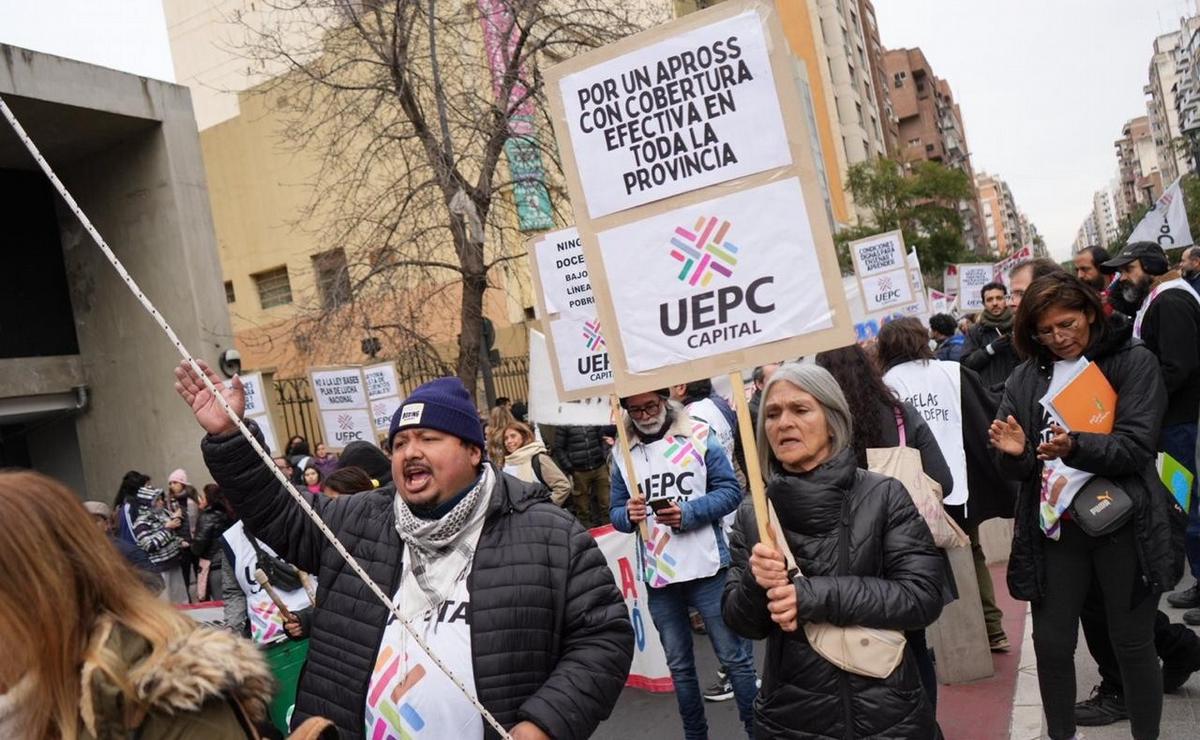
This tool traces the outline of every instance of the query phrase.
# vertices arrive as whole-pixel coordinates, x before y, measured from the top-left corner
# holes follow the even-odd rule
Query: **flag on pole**
[[[1180,186],[1181,177],[1164,191],[1153,207],[1131,233],[1127,243],[1146,241],[1158,243],[1164,250],[1193,245],[1193,241],[1188,222],[1185,206],[1185,199]]]

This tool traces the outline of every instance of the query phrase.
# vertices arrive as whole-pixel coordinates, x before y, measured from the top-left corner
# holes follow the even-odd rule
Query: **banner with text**
[[[584,203],[592,219],[702,187],[789,164],[791,160],[762,23],[757,14],[749,12],[673,35],[598,65],[563,77],[558,84],[585,198]]]
[[[891,231],[851,242],[848,246],[860,288],[860,293],[866,313],[893,310],[911,304],[915,300],[901,231]]]
[[[529,336],[530,347],[528,416],[532,423],[558,426],[572,425],[583,426],[599,426],[613,423],[610,403],[608,397],[600,396],[573,401],[566,401],[559,398],[553,371],[551,366],[554,361],[550,355],[545,336],[536,330],[531,330]]]
[[[1185,206],[1185,199],[1180,186],[1181,179],[1177,179],[1160,196],[1153,207],[1136,226],[1126,243],[1141,241],[1155,242],[1165,250],[1192,245],[1193,242]]]
[[[984,307],[982,296],[982,288],[994,280],[994,269],[991,263],[956,264],[959,283],[959,305],[962,310],[968,312],[981,311]]]
[[[395,362],[386,362],[365,366],[363,371],[372,420],[377,437],[387,434],[392,418],[402,401]]]
[[[353,441],[366,441],[375,444],[375,436],[362,368],[358,366],[336,368],[310,368],[309,374],[313,397],[316,402],[324,439],[327,447],[334,451],[340,451]]]
[[[728,0],[555,65],[546,73],[548,99],[600,321],[605,331],[615,388],[624,396],[849,344],[853,339],[814,153],[808,114],[794,79],[794,61],[772,0]]]
[[[1018,264],[1033,258],[1033,250],[1031,246],[1026,245],[1006,258],[995,264],[993,268],[994,276],[994,280],[1002,282],[1007,286],[1011,283],[1009,275],[1012,269]]]
[[[654,692],[670,692],[674,689],[659,635],[649,614],[648,601],[648,587],[637,575],[637,538],[632,534],[621,533],[610,525],[589,530],[603,553],[627,606],[635,637],[635,649],[629,676],[625,685]]]
[[[531,268],[539,316],[553,362],[553,370],[558,399],[575,400],[611,393],[613,389],[613,373],[605,339],[597,312],[587,264],[584,258],[577,229],[573,227],[548,234],[530,244]]]
[[[261,371],[239,375],[245,391],[245,405],[244,414],[245,418],[254,420],[261,429],[265,439],[273,454],[282,454],[282,448],[276,436],[269,409],[267,390]]]
[[[810,333],[832,327],[831,307],[823,283],[812,279],[821,271],[811,231],[800,226],[808,221],[799,179],[791,178],[668,212],[597,234],[607,273],[615,278],[609,287],[630,373],[640,373]]]

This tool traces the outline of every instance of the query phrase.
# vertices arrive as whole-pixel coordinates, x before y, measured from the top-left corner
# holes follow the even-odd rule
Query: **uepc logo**
[[[739,285],[731,285],[704,291],[660,305],[660,327],[664,335],[671,337],[687,334],[686,344],[692,349],[762,331],[754,317],[773,311],[775,307],[764,288],[774,282],[773,276],[764,276],[753,281],[744,289]],[[701,216],[692,228],[677,227],[668,242],[670,256],[682,265],[676,279],[690,286],[707,288],[717,275],[732,279],[742,247],[731,240],[733,223],[714,217]],[[748,320],[739,320],[731,317],[747,310],[753,315]]]

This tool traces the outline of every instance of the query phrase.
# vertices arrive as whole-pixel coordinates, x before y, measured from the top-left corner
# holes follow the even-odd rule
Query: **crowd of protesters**
[[[870,342],[754,369],[748,399],[755,449],[746,448],[733,402],[704,380],[624,397],[615,425],[546,427],[528,422],[525,405],[501,399],[483,416],[457,378],[432,380],[406,397],[381,445],[357,441],[338,453],[293,436],[267,468],[188,364],[176,370],[176,388],[205,434],[200,447],[212,482],[201,486],[182,468],[167,473],[165,489],[140,470],[126,472],[112,501],[78,502],[68,489],[34,472],[0,472],[0,521],[20,522],[0,544],[0,737],[252,737],[294,732],[296,737],[490,737],[498,724],[513,738],[585,738],[609,716],[629,673],[636,633],[624,599],[589,528],[609,525],[639,542],[638,572],[672,680],[682,737],[709,738],[704,701],[733,700],[747,737],[938,738],[936,660],[924,632],[960,594],[939,532],[946,528],[970,545],[988,649],[1010,650],[980,539],[980,525],[996,517],[1015,520],[1007,591],[1032,605],[1033,642],[1048,734],[1056,740],[1077,737],[1077,727],[1129,720],[1134,738],[1159,737],[1163,693],[1179,690],[1200,665],[1200,584],[1173,593],[1186,565],[1200,578],[1200,518],[1195,487],[1200,386],[1200,248],[1186,249],[1173,271],[1159,245],[1139,241],[1112,255],[1095,246],[1076,255],[1072,272],[1044,259],[1027,262],[981,289],[979,315],[894,319]],[[1107,433],[1070,430],[1047,401],[1077,377],[1085,361],[1096,366],[1117,397]],[[303,667],[283,715],[275,716],[268,664],[299,654]],[[1103,680],[1088,700],[1076,703],[1075,648],[1079,624]],[[695,666],[695,633],[705,634],[720,666],[715,685],[705,689]],[[224,631],[201,625],[170,605],[223,601]],[[1192,474],[1191,491],[1167,490],[1158,468],[1168,458]],[[752,468],[762,470],[770,516],[761,522],[748,494]],[[392,602],[384,604],[330,543],[331,532]],[[910,450],[917,479],[877,463],[890,450]],[[202,368],[235,410],[244,407],[243,388]],[[1114,508],[1105,521],[1077,505],[1099,489]],[[1163,594],[1187,624],[1174,624],[1158,607]],[[753,656],[756,641],[766,642],[761,679]],[[325,524],[319,527],[292,498],[300,495]],[[630,455],[612,454],[620,435],[628,438]]]

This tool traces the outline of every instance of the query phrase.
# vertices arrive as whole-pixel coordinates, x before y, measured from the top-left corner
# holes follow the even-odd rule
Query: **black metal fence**
[[[299,434],[309,441],[311,449],[323,441],[317,408],[313,400],[308,377],[274,379],[274,388],[283,426],[284,441]],[[515,401],[528,399],[528,379],[529,361],[527,357],[504,357],[493,369],[493,378],[497,396],[505,396]],[[401,392],[405,396],[422,384],[436,378],[452,374],[452,369],[440,361],[416,354],[397,361],[397,374]]]

